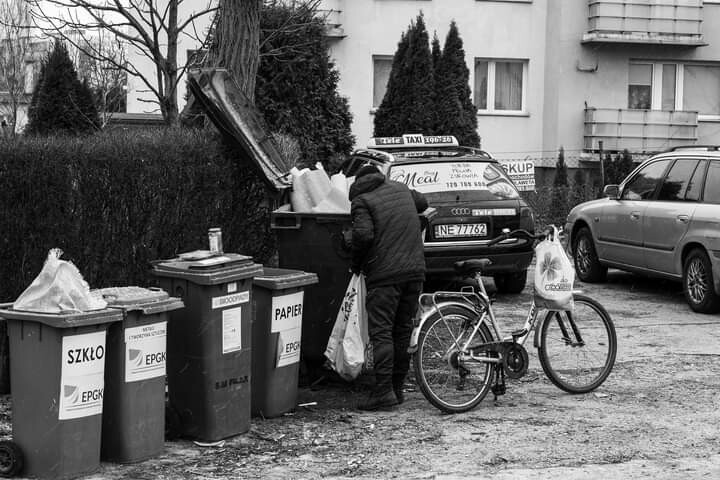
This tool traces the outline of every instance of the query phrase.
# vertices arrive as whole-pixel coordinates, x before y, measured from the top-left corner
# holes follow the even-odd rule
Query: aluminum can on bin
[[[223,254],[222,233],[220,228],[210,228],[208,232],[209,245],[209,249],[211,253],[219,254]]]

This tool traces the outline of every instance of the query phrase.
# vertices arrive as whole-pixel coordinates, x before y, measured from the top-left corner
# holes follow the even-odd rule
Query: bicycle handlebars
[[[553,229],[549,228],[542,232],[543,233],[534,234],[524,229],[517,229],[509,232],[505,232],[499,236],[492,239],[488,242],[488,246],[494,245],[502,241],[512,238],[524,237],[528,239],[537,240],[544,240],[548,236],[552,234],[552,230]],[[560,228],[557,233],[560,234],[562,230]]]

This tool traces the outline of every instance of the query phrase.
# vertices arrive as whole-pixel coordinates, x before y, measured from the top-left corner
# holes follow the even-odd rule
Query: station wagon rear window
[[[394,165],[390,168],[389,175],[390,179],[406,184],[410,188],[427,195],[450,193],[456,195],[462,191],[465,198],[470,197],[480,199],[513,199],[518,198],[519,194],[501,167],[497,164],[481,161],[465,162],[422,162],[415,164],[406,164]]]

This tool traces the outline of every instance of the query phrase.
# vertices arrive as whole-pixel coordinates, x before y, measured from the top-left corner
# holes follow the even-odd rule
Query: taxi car
[[[343,166],[343,172],[350,178],[363,165],[370,164],[379,168],[389,179],[404,183],[423,194],[436,212],[425,230],[424,243],[428,278],[445,278],[454,276],[453,264],[457,261],[473,258],[488,258],[493,262],[485,271],[493,277],[498,291],[502,293],[519,293],[525,288],[528,267],[533,257],[533,243],[523,239],[509,239],[492,246],[487,245],[489,240],[501,234],[503,229],[523,228],[534,232],[534,218],[532,210],[521,197],[512,181],[497,160],[483,150],[460,146],[454,136],[406,135],[398,137],[377,137],[370,140],[367,148],[355,150]]]
[[[647,159],[624,179],[619,185],[607,185],[604,190],[605,198],[582,203],[570,211],[565,229],[578,277],[584,282],[600,282],[605,280],[608,266],[653,277],[681,281],[686,301],[695,312],[708,313],[720,311],[720,215],[720,147],[688,146],[675,148]]]

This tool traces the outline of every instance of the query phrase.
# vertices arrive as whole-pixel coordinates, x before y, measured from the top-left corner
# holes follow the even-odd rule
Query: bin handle
[[[271,229],[284,230],[300,230],[302,221],[300,217],[296,215],[289,217],[279,217],[271,218]],[[293,220],[293,224],[289,222],[285,223],[286,220]],[[283,221],[281,224],[276,221],[279,220],[282,219]]]

